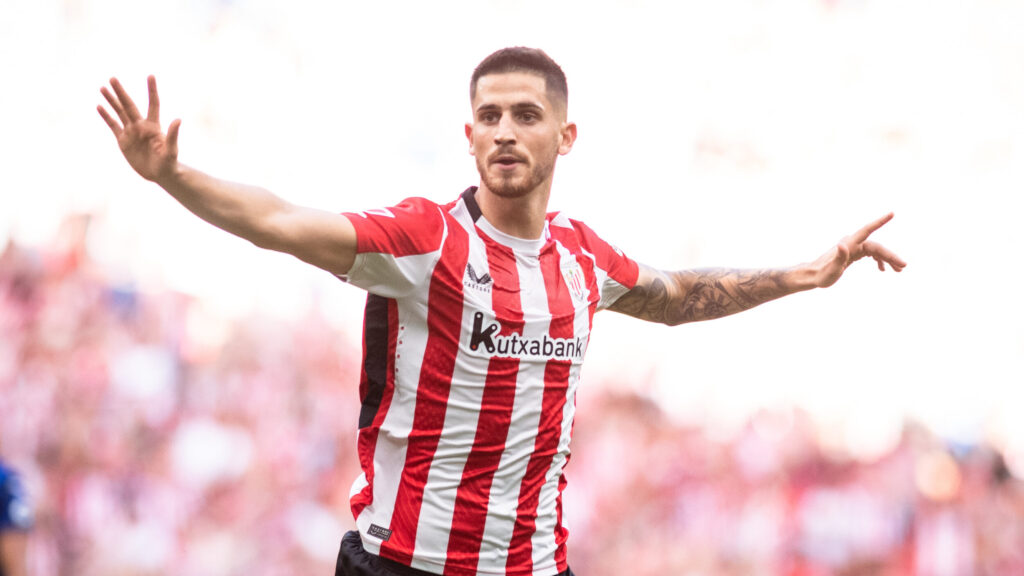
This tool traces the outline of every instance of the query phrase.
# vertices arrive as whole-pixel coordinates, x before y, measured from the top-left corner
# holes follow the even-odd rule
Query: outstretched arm
[[[890,213],[844,238],[835,246],[813,262],[783,269],[750,270],[702,269],[669,272],[641,266],[637,285],[613,304],[610,309],[642,319],[671,325],[717,318],[736,313],[787,295],[814,288],[831,286],[839,279],[850,264],[866,256],[875,260],[879,269],[884,271],[886,263],[898,273],[906,266],[905,262],[885,247],[868,239],[870,235],[894,217]]]
[[[159,119],[160,105],[155,78],[148,77],[149,104],[146,118],[142,116],[133,101],[116,78],[110,80],[110,89],[105,87],[100,90],[114,114],[100,105],[96,108],[113,133],[126,160],[139,175],[159,185],[189,210],[207,222],[247,240],[260,247],[288,253],[335,274],[346,274],[354,261],[356,246],[355,231],[348,219],[341,215],[292,204],[262,188],[217,179],[178,162],[178,137],[181,120],[173,120],[164,133]]]

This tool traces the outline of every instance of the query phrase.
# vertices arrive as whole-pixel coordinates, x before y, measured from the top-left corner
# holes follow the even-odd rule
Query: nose
[[[513,144],[516,142],[515,127],[513,122],[509,114],[502,114],[502,115],[498,122],[494,136],[494,140],[496,145],[509,144]]]

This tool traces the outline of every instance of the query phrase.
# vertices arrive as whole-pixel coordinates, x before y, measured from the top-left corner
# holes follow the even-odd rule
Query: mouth
[[[496,165],[500,168],[505,169],[510,169],[521,163],[525,163],[523,159],[517,155],[505,153],[506,154],[500,154],[494,157],[491,161],[491,163]]]
[[[507,150],[496,153],[490,157],[490,163],[495,164],[500,164],[503,166],[509,166],[525,161],[522,156],[519,155],[514,152]]]

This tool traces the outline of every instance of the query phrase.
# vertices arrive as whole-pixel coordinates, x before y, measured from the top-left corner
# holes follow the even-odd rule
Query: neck
[[[481,182],[475,197],[484,218],[498,230],[511,236],[526,239],[536,239],[542,236],[546,219],[548,201],[550,194],[551,183],[547,182],[525,195],[517,197],[500,196],[492,192]]]

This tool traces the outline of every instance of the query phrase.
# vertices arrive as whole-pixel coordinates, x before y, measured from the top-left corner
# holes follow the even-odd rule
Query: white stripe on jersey
[[[520,488],[533,452],[542,410],[546,365],[540,362],[522,362],[519,369],[511,422],[505,447],[491,490],[478,570],[478,574],[504,574],[508,545],[512,538],[517,515]],[[522,257],[517,253],[516,261],[520,283],[521,302],[525,321],[522,338],[527,339],[538,339],[547,334],[550,326],[546,289],[537,259]]]

